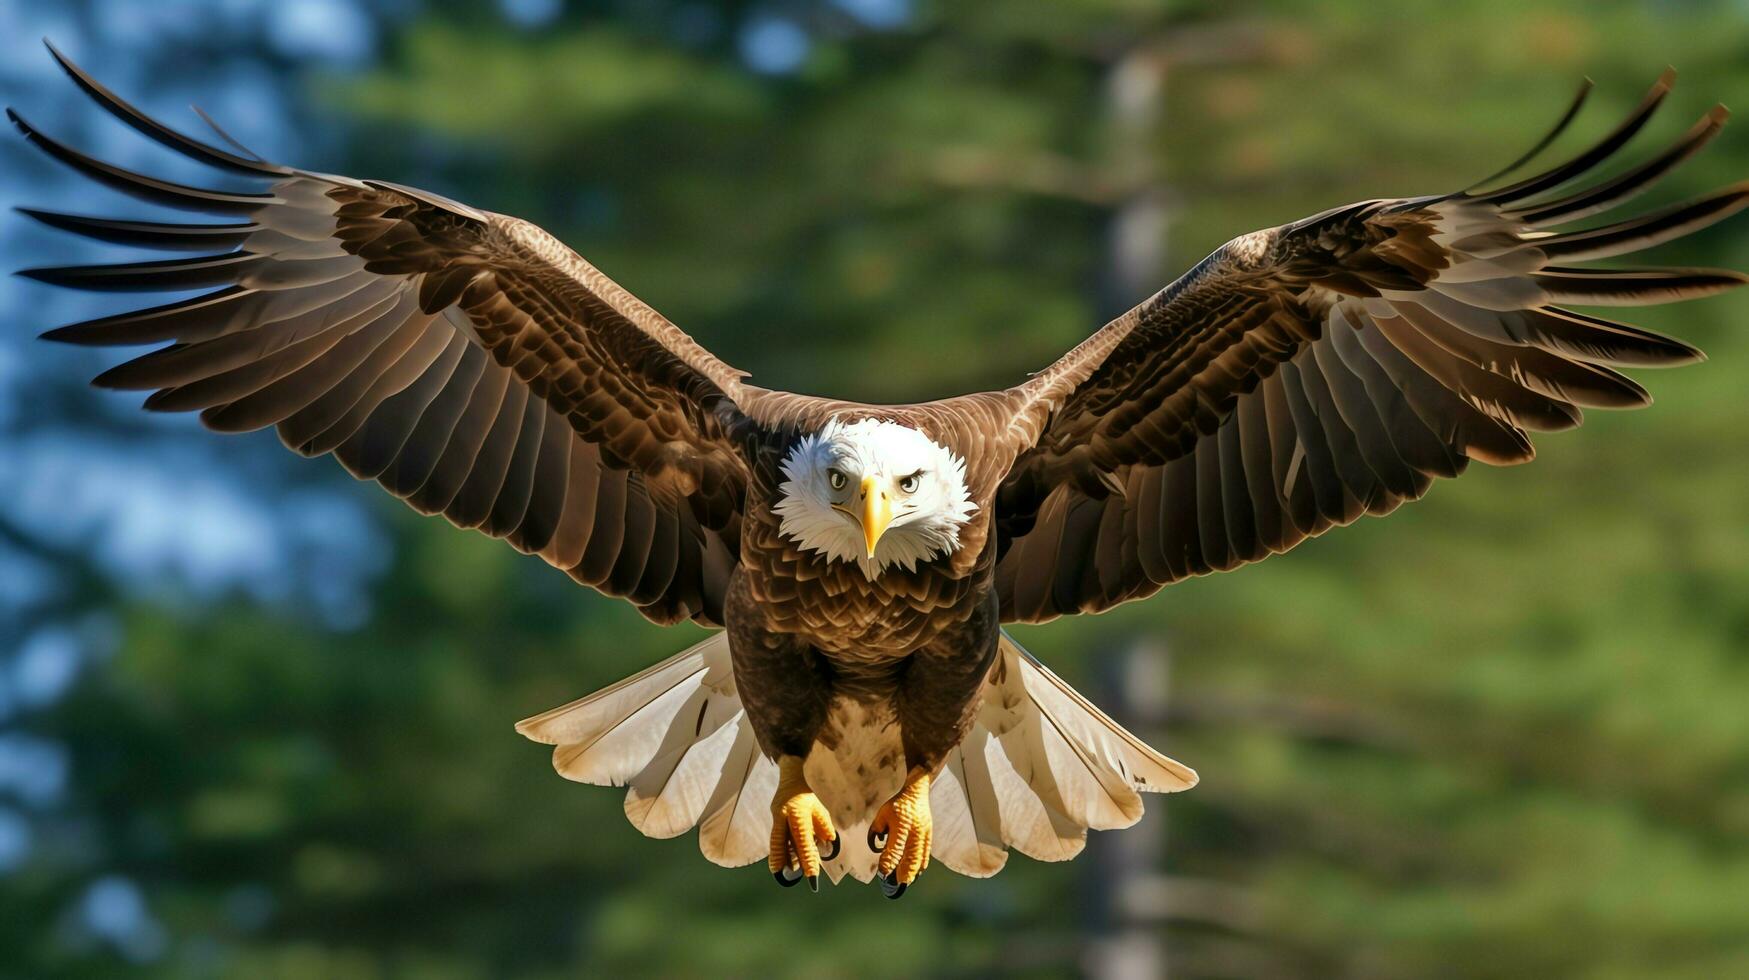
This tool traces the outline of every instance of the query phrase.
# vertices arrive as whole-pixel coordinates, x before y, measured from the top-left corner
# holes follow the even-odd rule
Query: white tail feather
[[[778,767],[759,750],[751,729],[739,714],[736,723],[737,735],[721,776],[707,806],[700,827],[700,851],[708,860],[723,867],[741,867],[767,858],[771,828],[770,803],[778,784]]]
[[[1154,751],[1092,705],[1003,633],[975,723],[932,783],[930,801],[935,823],[934,857],[968,877],[988,877],[1005,866],[1009,846],[1042,861],[1070,860],[1084,848],[1087,830],[1129,827],[1143,814],[1140,792],[1172,792],[1196,785],[1195,772]],[[649,837],[672,838],[698,826],[701,852],[714,863],[734,868],[767,856],[777,766],[759,751],[735,690],[726,635],[720,633],[660,664],[581,700],[522,721],[517,730],[533,740],[555,745],[554,767],[570,780],[629,787],[624,810],[633,825]],[[884,711],[841,701],[829,722],[841,728],[833,749],[817,748],[804,767],[810,784],[831,812],[844,845],[825,869],[835,882],[848,875],[867,882],[874,874],[875,856],[863,842],[875,808],[899,789],[904,770],[896,729]]]

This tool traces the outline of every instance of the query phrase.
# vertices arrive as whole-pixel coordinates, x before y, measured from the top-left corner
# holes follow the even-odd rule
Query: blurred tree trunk
[[[1157,288],[1166,257],[1168,210],[1166,189],[1154,169],[1155,136],[1162,121],[1167,62],[1155,46],[1145,45],[1130,49],[1114,62],[1105,79],[1106,111],[1111,129],[1111,165],[1127,192],[1111,214],[1099,304],[1103,317],[1115,317]],[[1085,965],[1089,976],[1105,980],[1148,980],[1166,975],[1162,868],[1165,815],[1161,800],[1152,800],[1140,822],[1125,833],[1090,835],[1085,886],[1091,936]],[[1139,642],[1100,652],[1096,666],[1102,702],[1121,724],[1160,717],[1166,702],[1166,651]]]
[[[1253,24],[1171,29],[1123,51],[1111,64],[1104,81],[1105,112],[1110,133],[1107,168],[1120,194],[1107,226],[1105,263],[1097,301],[1106,319],[1120,315],[1165,285],[1171,195],[1158,161],[1168,76],[1172,67],[1252,61],[1267,55],[1266,35]],[[1166,924],[1173,916],[1164,866],[1166,800],[1154,797],[1139,824],[1125,832],[1090,836],[1086,892],[1091,940],[1085,965],[1090,976],[1107,980],[1141,980],[1167,976]],[[1165,719],[1170,660],[1167,648],[1139,637],[1097,657],[1102,702],[1121,724],[1158,731]]]

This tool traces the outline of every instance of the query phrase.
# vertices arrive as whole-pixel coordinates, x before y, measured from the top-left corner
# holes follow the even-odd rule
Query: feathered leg
[[[773,824],[768,866],[775,880],[786,888],[805,878],[816,892],[822,863],[837,856],[839,843],[829,812],[810,788],[803,774],[803,765],[827,717],[832,695],[831,669],[809,644],[794,635],[771,633],[759,627],[759,618],[735,612],[751,603],[743,577],[736,576],[727,598],[728,633],[736,686],[760,749],[779,763],[779,783],[771,805]]]
[[[907,766],[906,782],[900,792],[880,808],[870,826],[870,846],[882,851],[878,869],[886,896],[897,899],[928,865],[933,832],[929,800],[930,783],[950,753],[965,736],[979,707],[979,694],[996,655],[1000,635],[998,602],[994,593],[958,628],[950,630],[910,657],[901,676],[895,702]]]

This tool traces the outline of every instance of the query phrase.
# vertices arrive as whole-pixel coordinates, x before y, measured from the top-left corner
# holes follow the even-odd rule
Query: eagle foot
[[[878,863],[879,882],[883,892],[889,899],[898,899],[928,865],[932,840],[932,818],[929,806],[930,773],[913,769],[901,791],[880,807],[871,823],[868,838],[869,846],[882,854]]]
[[[772,803],[773,825],[768,866],[776,882],[783,887],[791,887],[804,878],[812,891],[818,892],[821,864],[838,856],[840,845],[828,811],[808,786],[802,773],[802,758],[784,755],[779,761],[780,774],[779,785]],[[830,848],[822,853],[821,842]]]

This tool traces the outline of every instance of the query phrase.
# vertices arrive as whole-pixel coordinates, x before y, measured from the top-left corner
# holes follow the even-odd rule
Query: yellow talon
[[[895,899],[928,866],[932,836],[932,819],[929,805],[930,773],[915,769],[909,774],[902,790],[878,810],[870,826],[871,838],[886,836],[878,866],[880,876],[889,883],[888,895]]]
[[[822,862],[837,854],[836,833],[827,809],[809,787],[803,775],[803,759],[793,756],[783,756],[779,761],[779,784],[772,803],[773,825],[768,867],[779,884],[788,887],[801,878],[807,878],[811,889],[817,891]],[[820,847],[820,840],[832,845],[823,858]],[[792,870],[798,873],[796,877],[789,876]]]

